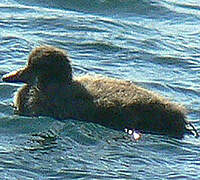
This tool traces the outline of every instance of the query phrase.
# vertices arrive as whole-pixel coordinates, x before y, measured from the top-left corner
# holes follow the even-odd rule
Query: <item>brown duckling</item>
[[[27,84],[19,89],[15,97],[14,104],[16,108],[16,113],[20,115],[31,116],[49,116],[61,119],[72,118],[84,121],[97,123],[110,128],[118,130],[131,129],[135,129],[145,133],[168,135],[173,137],[182,138],[185,132],[195,131],[197,137],[198,134],[195,128],[188,122],[186,120],[184,107],[174,103],[169,102],[168,100],[152,92],[141,87],[139,87],[129,81],[120,80],[97,75],[93,76],[89,75],[85,75],[80,77],[72,77],[72,69],[68,55],[63,50],[50,46],[41,46],[34,49],[29,56],[28,63],[24,68],[12,73],[3,76],[2,80],[6,82],[22,82]],[[192,126],[192,131],[187,128],[188,124]]]

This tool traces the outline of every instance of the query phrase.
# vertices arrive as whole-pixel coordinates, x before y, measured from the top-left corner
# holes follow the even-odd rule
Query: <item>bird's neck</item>
[[[52,80],[45,79],[41,81],[38,82],[37,85],[36,85],[39,90],[46,93],[51,94],[56,94],[56,92],[58,92],[63,89],[70,85],[72,82],[72,80],[67,80],[67,79],[60,81],[59,80],[55,78],[56,79],[50,79]]]

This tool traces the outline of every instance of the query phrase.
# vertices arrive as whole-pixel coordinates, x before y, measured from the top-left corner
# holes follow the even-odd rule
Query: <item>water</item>
[[[72,60],[74,75],[91,74],[97,73],[107,76],[131,80],[144,87],[150,89],[186,106],[188,110],[188,120],[192,121],[199,131],[200,127],[200,92],[200,29],[200,7],[198,2],[193,0],[180,1],[176,0],[162,0],[158,1],[136,0],[96,0],[92,1],[86,0],[57,0],[53,1],[25,0],[0,0],[0,75],[21,68],[25,63],[30,50],[39,45],[44,44],[53,45],[67,50]],[[13,100],[13,94],[22,84],[10,84],[0,81],[0,179],[93,179],[199,179],[200,163],[200,140],[188,135],[181,140],[160,136],[144,135],[140,141],[134,142],[127,134],[119,132],[91,123],[85,123],[70,119],[59,121],[48,117],[30,118],[13,115],[13,110],[10,104]]]

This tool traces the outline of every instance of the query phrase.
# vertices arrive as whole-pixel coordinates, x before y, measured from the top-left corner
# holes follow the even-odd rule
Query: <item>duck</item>
[[[198,132],[192,124],[186,120],[186,111],[185,107],[179,104],[171,102],[166,98],[156,93],[139,86],[129,80],[118,79],[101,75],[91,75],[73,76],[71,61],[67,52],[54,46],[42,45],[33,49],[28,58],[28,62],[25,67],[13,72],[4,75],[1,79],[5,82],[14,83],[25,83],[17,92],[14,98],[14,113],[19,115],[35,117],[42,116],[48,116],[57,119],[66,119],[71,118],[82,121],[98,124],[112,129],[124,131],[124,129],[130,129],[137,130],[144,133],[165,135],[177,138],[183,138],[185,133],[191,133],[198,137]],[[189,124],[192,128],[188,128]]]

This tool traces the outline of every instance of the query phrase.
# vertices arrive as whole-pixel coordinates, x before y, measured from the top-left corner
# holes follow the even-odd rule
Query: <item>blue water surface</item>
[[[93,74],[101,74],[107,76],[134,81],[141,86],[159,93],[175,102],[183,104],[188,110],[187,119],[193,123],[199,131],[200,127],[200,25],[200,6],[198,1],[192,0],[179,1],[175,0],[81,0],[56,0],[52,1],[38,0],[0,0],[0,78],[4,74],[22,67],[26,64],[28,54],[36,46],[46,44],[53,45],[68,51],[72,61],[74,75]],[[132,141],[129,135],[94,124],[77,121],[73,119],[68,119],[61,121],[47,117],[31,118],[14,115],[11,105],[14,93],[23,84],[11,84],[0,81],[0,179],[21,179],[134,179],[200,179],[200,140],[188,134],[181,140],[155,135],[144,134],[139,142]]]

